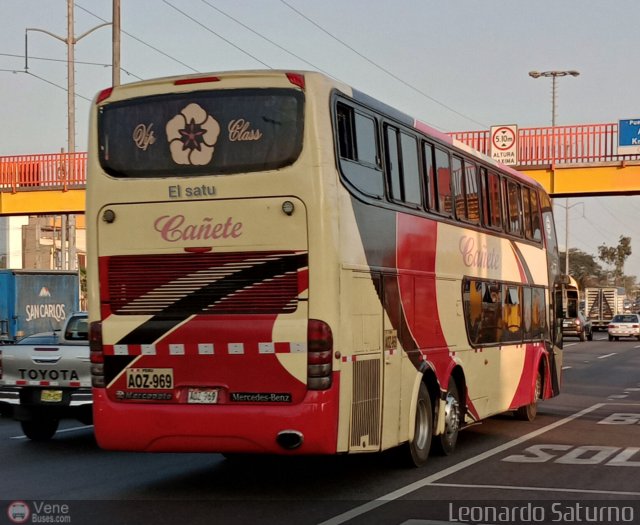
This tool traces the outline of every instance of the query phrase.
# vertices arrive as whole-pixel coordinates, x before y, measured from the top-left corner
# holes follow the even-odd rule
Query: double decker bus
[[[423,465],[432,448],[446,454],[453,451],[461,428],[495,414],[511,411],[523,419],[534,419],[538,401],[559,393],[561,366],[561,281],[551,201],[540,184],[357,90],[315,72],[247,71],[163,78],[106,89],[97,96],[92,106],[87,185],[89,303],[95,432],[100,447],[117,450],[243,453],[326,454],[375,452],[397,447],[409,464]]]

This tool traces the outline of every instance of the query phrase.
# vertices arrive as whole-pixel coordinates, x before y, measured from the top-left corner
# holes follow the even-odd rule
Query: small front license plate
[[[188,397],[187,401],[191,404],[216,404],[218,401],[218,389],[202,389],[190,388],[188,391]]]
[[[43,390],[40,395],[40,399],[42,402],[53,403],[57,403],[63,400],[63,390]]]
[[[131,368],[127,370],[127,389],[158,390],[169,390],[173,388],[173,369],[169,368]]]

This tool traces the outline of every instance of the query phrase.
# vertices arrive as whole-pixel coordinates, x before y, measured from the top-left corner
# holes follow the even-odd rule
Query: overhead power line
[[[280,0],[283,4],[303,18],[330,37],[344,46],[375,67],[412,90],[453,113],[468,120],[486,128],[491,127],[486,124],[478,121],[458,111],[407,82],[386,68],[380,65],[355,49],[347,43],[342,40],[331,33],[319,24],[291,5],[285,0]]]
[[[158,48],[152,45],[140,38],[126,31],[122,30],[121,29],[121,33],[153,50],[162,55],[196,73],[201,72],[196,69],[182,61],[172,56]],[[109,21],[92,12],[86,8],[76,3],[74,5],[79,9],[104,22],[108,22]]]
[[[228,18],[249,31],[270,43],[281,50],[319,71],[338,80],[339,80],[330,73],[325,71],[309,61],[285,48],[274,41],[248,26],[242,22],[212,4],[206,0],[200,0],[205,4],[219,13]]]
[[[35,74],[29,71],[23,71],[21,72],[36,78],[46,83],[56,87],[66,92],[69,90],[67,88],[38,75]],[[91,99],[80,94],[76,92],[75,95],[77,97],[85,100],[91,103]]]
[[[74,60],[74,65],[87,65],[103,67],[111,67],[111,64],[83,61]],[[67,59],[60,59],[45,57],[41,57],[29,56],[29,60],[35,60],[57,62],[67,63]],[[0,53],[0,56],[3,56],[24,59],[24,55],[13,54],[7,53]],[[121,71],[130,76],[134,77],[139,80],[143,80],[142,78],[127,70],[123,68],[120,68]]]
[[[270,65],[261,60],[257,57],[246,51],[210,28],[198,20],[192,17],[183,11],[166,0],[163,0],[163,2],[181,14],[207,31],[213,34],[230,45],[244,54],[248,56],[270,69],[273,69]]]

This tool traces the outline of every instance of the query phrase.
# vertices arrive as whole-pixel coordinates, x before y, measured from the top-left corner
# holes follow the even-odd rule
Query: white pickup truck
[[[69,418],[77,419],[86,424],[92,424],[92,404],[87,312],[79,312],[70,315],[61,331],[50,332],[31,335],[12,345],[0,345],[0,414],[20,421],[23,431],[28,438],[38,441],[48,440],[56,433],[60,419]]]

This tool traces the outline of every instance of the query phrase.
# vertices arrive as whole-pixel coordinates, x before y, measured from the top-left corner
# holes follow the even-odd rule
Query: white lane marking
[[[57,430],[56,434],[62,433],[73,432],[79,430],[93,428],[93,425],[84,425],[82,426],[69,428],[67,429]],[[16,439],[14,440],[23,439],[28,439],[26,435],[21,435],[19,436],[14,436],[9,438],[12,439]]]
[[[339,525],[373,510],[390,502],[405,496],[438,480],[456,473],[466,468],[523,443],[581,417],[606,405],[606,403],[598,403],[565,418],[496,447],[422,479],[373,500],[323,522],[317,525]]]
[[[438,483],[433,483],[429,486],[460,488],[472,488],[512,490],[535,491],[548,492],[575,493],[598,494],[629,496],[640,496],[640,492],[626,491],[597,490],[593,489],[553,488],[525,486],[520,486],[486,485],[460,484]]]
[[[568,347],[577,345],[579,343],[572,342],[574,343],[565,343],[563,344],[563,348],[567,348]]]
[[[573,368],[570,366],[566,366],[562,367],[562,370],[567,370]]]
[[[602,355],[597,357],[598,359],[602,359],[617,355],[617,353],[609,353],[611,354]]]

